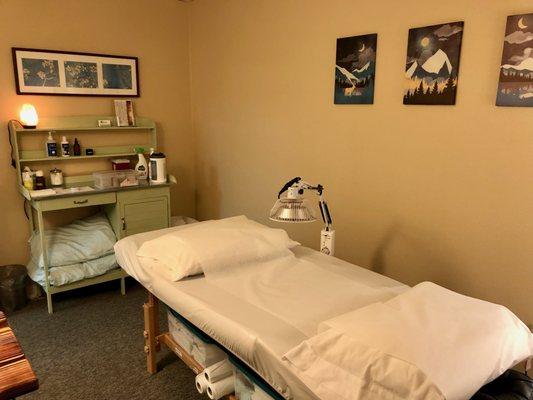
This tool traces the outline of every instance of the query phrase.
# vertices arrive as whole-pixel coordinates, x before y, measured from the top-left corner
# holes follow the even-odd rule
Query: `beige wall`
[[[153,118],[157,121],[161,148],[167,154],[170,172],[178,177],[180,184],[172,190],[172,207],[175,214],[194,215],[195,209],[194,203],[193,150],[194,146],[190,123],[188,36],[187,5],[175,0],[160,0],[156,2],[145,0],[94,0],[90,1],[72,0],[0,0],[0,125],[6,127],[8,119],[17,118],[20,105],[25,102],[33,102],[41,116],[113,114],[112,98],[50,96],[16,96],[11,55],[11,46],[139,56],[141,97],[133,100],[136,114]],[[0,206],[2,222],[2,233],[0,237],[0,265],[10,263],[23,263],[27,261],[27,240],[29,232],[22,208],[22,200],[16,191],[16,173],[9,165],[9,148],[5,127],[0,139]]]
[[[325,0],[197,0],[191,4],[191,52],[193,123],[197,144],[197,205],[200,218],[221,217],[244,213],[265,223],[278,189],[288,179],[299,174],[309,180],[324,184],[337,229],[337,256],[410,284],[428,279],[460,292],[506,305],[529,323],[533,323],[533,113],[531,109],[496,108],[494,102],[506,15],[533,11],[531,0],[371,1]],[[402,89],[408,28],[464,19],[465,23],[457,106],[402,106]],[[336,37],[378,32],[376,104],[369,106],[335,106],[332,99]],[[288,227],[293,237],[316,248],[321,224]]]

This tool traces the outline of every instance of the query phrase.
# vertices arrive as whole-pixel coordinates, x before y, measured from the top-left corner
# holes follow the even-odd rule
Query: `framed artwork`
[[[138,97],[140,93],[138,77],[138,61],[137,57],[114,56],[108,55],[19,48],[12,48],[17,94],[46,95],[108,96]]]
[[[377,38],[377,34],[369,34],[365,35],[355,36],[337,39],[335,76],[334,99],[334,104],[373,104],[376,62]]]
[[[438,105],[455,105],[460,57],[464,22],[455,22],[413,29],[409,29],[405,76],[404,99],[404,104]]]
[[[533,106],[533,14],[522,14],[507,17],[507,22],[504,41],[502,59],[500,68],[499,83],[496,104],[499,106],[518,106],[529,107]]]

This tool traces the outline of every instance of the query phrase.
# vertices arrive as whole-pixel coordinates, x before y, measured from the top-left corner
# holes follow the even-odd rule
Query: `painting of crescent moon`
[[[499,106],[506,106],[529,107],[533,106],[533,14],[511,15],[507,19],[502,58],[500,69],[498,90],[496,104]]]
[[[374,89],[376,65],[377,34],[369,34],[365,35],[346,37],[337,39],[334,96],[334,104],[373,104],[374,100]]]

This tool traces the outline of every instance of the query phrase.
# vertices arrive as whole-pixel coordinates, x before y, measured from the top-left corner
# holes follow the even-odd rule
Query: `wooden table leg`
[[[53,308],[51,290],[49,270],[49,257],[46,239],[43,212],[39,209],[37,212],[38,221],[38,225],[40,239],[40,243],[43,261],[45,280],[45,289],[47,301],[48,314],[53,314]]]
[[[158,311],[159,307],[158,299],[150,292],[148,292],[148,301],[143,305],[145,329],[144,333],[145,343],[144,351],[145,351],[147,358],[147,369],[150,374],[153,374],[157,372],[157,368],[156,353],[158,349],[157,337],[159,334],[159,325],[158,321],[159,315]]]

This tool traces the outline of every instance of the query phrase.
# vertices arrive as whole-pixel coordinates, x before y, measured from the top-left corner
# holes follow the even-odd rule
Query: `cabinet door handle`
[[[86,200],[74,200],[74,204],[78,205],[85,204],[88,202],[88,199],[84,199]]]
[[[126,223],[125,218],[123,218],[121,219],[122,223],[122,230],[125,231],[126,229]]]

